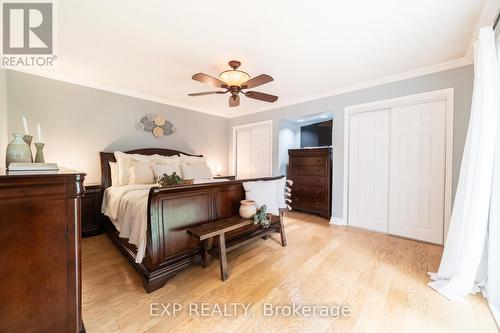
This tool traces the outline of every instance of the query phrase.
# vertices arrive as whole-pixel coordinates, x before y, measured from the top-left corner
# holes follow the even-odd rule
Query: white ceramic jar
[[[257,210],[256,205],[254,200],[241,200],[240,203],[239,213],[241,217],[247,219],[251,219],[255,215]]]

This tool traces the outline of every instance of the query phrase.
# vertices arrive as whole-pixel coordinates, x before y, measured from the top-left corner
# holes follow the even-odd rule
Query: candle
[[[38,138],[38,142],[40,143],[44,142],[42,140],[42,134],[41,127],[40,123],[37,123],[37,130]]]
[[[22,118],[24,129],[25,135],[29,135],[29,131],[26,118],[25,116],[22,116]]]

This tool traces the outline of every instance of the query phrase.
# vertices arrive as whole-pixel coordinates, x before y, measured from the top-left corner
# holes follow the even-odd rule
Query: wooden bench
[[[267,239],[268,235],[273,232],[279,232],[281,237],[281,244],[284,248],[287,244],[283,221],[283,212],[280,210],[280,216],[271,216],[271,225],[267,228],[260,227],[252,233],[237,237],[227,242],[225,234],[236,229],[253,224],[253,219],[246,219],[236,216],[203,224],[199,226],[187,229],[187,233],[193,237],[204,243],[203,264],[205,268],[209,266],[212,255],[218,258],[220,263],[221,278],[224,282],[228,278],[227,261],[227,253],[252,241],[258,238]],[[217,250],[212,249],[214,237],[218,237],[218,245]]]

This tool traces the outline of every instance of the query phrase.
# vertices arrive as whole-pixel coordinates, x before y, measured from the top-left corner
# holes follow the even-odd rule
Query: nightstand
[[[102,233],[102,225],[100,219],[101,199],[102,195],[101,186],[97,184],[86,184],[85,187],[85,195],[81,198],[82,222],[81,227],[82,233],[82,237],[92,236]]]
[[[235,176],[227,175],[229,176],[214,176],[213,179],[220,179],[235,180]]]

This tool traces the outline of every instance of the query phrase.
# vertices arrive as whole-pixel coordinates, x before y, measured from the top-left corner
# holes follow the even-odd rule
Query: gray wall
[[[86,172],[88,182],[100,182],[99,151],[127,150],[136,148],[159,147],[175,149],[191,153],[204,154],[212,165],[220,164],[226,173],[228,169],[229,133],[227,119],[184,109],[58,81],[13,71],[7,71],[8,128],[9,134],[23,131],[21,116],[27,117],[31,133],[36,133],[36,124],[40,123],[42,127],[46,161]],[[161,114],[175,125],[178,130],[173,135],[155,139],[151,133],[136,130],[135,125],[146,113]]]
[[[8,137],[7,122],[7,105],[6,82],[6,69],[0,69],[0,165],[3,165],[5,162],[5,156]]]
[[[288,149],[298,148],[299,144],[299,128],[295,122],[284,120],[279,121],[278,144],[279,144],[277,152],[273,149],[273,154],[275,157],[278,153],[278,159],[279,167],[278,172],[272,172],[278,174],[286,174],[288,162]],[[275,165],[273,161],[273,169]],[[273,133],[275,133],[274,130],[273,128]]]
[[[333,216],[342,217],[343,200],[342,195],[343,187],[344,139],[344,108],[348,106],[419,93],[447,88],[454,88],[455,101],[454,122],[453,165],[453,193],[455,192],[469,118],[472,94],[473,78],[473,65],[463,67],[419,77],[391,83],[316,100],[290,106],[231,119],[230,127],[247,123],[268,120],[273,120],[273,174],[283,173],[283,157],[284,153],[280,151],[279,133],[284,119],[289,119],[326,112],[334,111],[334,174],[333,197]]]

